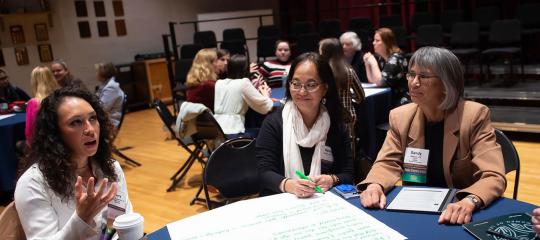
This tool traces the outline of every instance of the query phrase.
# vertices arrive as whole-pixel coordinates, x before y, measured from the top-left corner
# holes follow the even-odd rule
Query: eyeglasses
[[[439,76],[434,75],[428,76],[430,75],[418,74],[414,72],[409,72],[405,74],[408,81],[413,81],[418,75],[418,80],[420,83],[422,85],[429,82],[427,81],[431,78],[439,78]]]
[[[290,86],[291,90],[296,91],[301,91],[302,87],[303,88],[308,92],[314,92],[318,90],[321,84],[317,82],[313,81],[310,81],[304,84],[303,85],[300,81],[294,80],[290,82]]]

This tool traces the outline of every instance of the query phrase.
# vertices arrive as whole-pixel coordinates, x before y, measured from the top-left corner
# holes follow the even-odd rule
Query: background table
[[[377,125],[388,122],[388,118],[391,105],[391,92],[390,88],[366,88],[364,89],[366,97],[364,101],[358,106],[356,114],[357,114],[356,135],[360,140],[360,145],[364,152],[368,156],[374,161],[382,143],[384,140],[384,136],[385,132],[377,132]]]
[[[374,210],[366,209],[361,206],[358,198],[353,198],[346,201],[357,207],[379,220],[408,238],[409,239],[463,239],[476,239],[471,235],[460,225],[441,225],[437,223],[439,215],[435,214],[425,214],[387,211],[383,210]],[[538,206],[507,198],[501,198],[493,203],[487,208],[475,212],[473,216],[473,221],[478,221],[506,214],[522,212],[530,212]],[[147,238],[151,240],[171,240],[166,226],[148,235]],[[388,195],[388,204],[394,198],[401,188],[396,186]]]
[[[5,192],[13,191],[15,188],[15,184],[18,162],[15,145],[17,141],[25,139],[24,133],[26,117],[26,113],[16,113],[16,115],[0,120],[0,191]]]

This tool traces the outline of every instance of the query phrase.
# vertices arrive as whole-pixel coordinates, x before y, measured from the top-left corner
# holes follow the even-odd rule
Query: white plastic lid
[[[113,224],[113,228],[117,229],[121,229],[133,227],[133,226],[138,224],[144,221],[144,220],[143,216],[138,213],[127,213],[116,217],[116,218]]]

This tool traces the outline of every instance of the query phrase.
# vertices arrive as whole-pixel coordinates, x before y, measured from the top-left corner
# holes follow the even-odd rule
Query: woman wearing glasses
[[[265,119],[257,139],[257,156],[261,186],[261,196],[285,192],[291,193],[303,198],[312,196],[315,192],[314,187],[319,186],[324,192],[339,183],[352,183],[352,156],[349,139],[341,118],[342,108],[338,95],[334,78],[328,62],[322,60],[317,53],[306,53],[299,56],[293,63],[287,79],[286,89],[287,101],[282,109],[274,112]],[[299,179],[295,171],[299,171],[305,175],[310,176],[308,180]]]
[[[425,47],[417,50],[411,59],[407,78],[410,95],[413,103],[391,110],[389,118],[390,128],[378,157],[367,177],[356,187],[363,191],[360,195],[362,206],[373,208],[384,208],[386,201],[385,192],[391,190],[395,183],[402,179],[404,185],[418,185],[460,189],[456,195],[458,201],[449,205],[439,218],[439,223],[462,224],[470,222],[474,211],[487,206],[504,193],[506,186],[504,163],[500,146],[496,142],[496,138],[490,120],[490,112],[487,107],[478,103],[462,100],[464,87],[463,70],[457,57],[445,48]],[[427,160],[427,164],[418,164],[410,160],[420,151]],[[425,150],[429,150],[426,157]]]

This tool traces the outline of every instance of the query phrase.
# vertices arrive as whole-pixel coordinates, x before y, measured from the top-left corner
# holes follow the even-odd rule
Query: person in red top
[[[215,63],[217,60],[217,55],[215,50],[211,49],[201,49],[196,55],[193,61],[192,67],[188,73],[186,83],[188,88],[187,93],[187,101],[195,103],[201,103],[203,104],[213,111],[214,101],[214,89],[217,76],[214,62]]]
[[[39,110],[41,101],[59,87],[59,86],[54,78],[53,74],[49,68],[45,67],[41,67],[37,66],[39,67],[34,68],[31,74],[31,85],[32,93],[34,97],[28,101],[26,111],[26,119],[25,134],[27,145],[30,146],[34,130],[34,125],[37,114]]]

